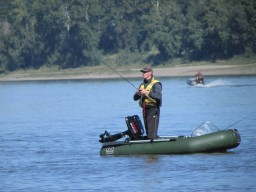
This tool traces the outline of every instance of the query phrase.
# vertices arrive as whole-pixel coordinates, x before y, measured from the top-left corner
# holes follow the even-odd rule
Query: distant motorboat
[[[204,85],[204,81],[198,81],[194,78],[191,78],[187,80],[187,84],[191,86],[202,85]]]

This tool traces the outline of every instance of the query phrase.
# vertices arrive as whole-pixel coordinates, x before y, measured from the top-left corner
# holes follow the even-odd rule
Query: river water
[[[256,191],[256,144],[255,128],[256,120],[256,76],[220,76],[207,78],[205,87],[189,87],[186,83],[186,78],[162,78],[163,90],[163,101],[159,129],[159,135],[190,135],[192,130],[208,120],[221,129],[232,127],[238,129],[241,135],[242,143],[236,148],[226,153],[198,154],[186,155],[174,155],[110,156],[100,156],[99,152],[101,145],[98,141],[99,134],[107,130],[113,133],[126,130],[124,118],[129,115],[137,114],[142,115],[137,103],[131,99],[135,90],[126,82],[119,80],[50,81],[26,82],[0,82],[0,192],[6,192],[71,191],[175,191],[188,191],[192,192],[205,191]],[[140,84],[140,79],[135,79],[131,82],[136,85]]]

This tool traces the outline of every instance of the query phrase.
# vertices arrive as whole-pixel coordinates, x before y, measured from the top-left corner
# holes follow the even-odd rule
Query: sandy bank
[[[109,69],[104,68],[106,69],[102,70],[89,71],[85,69],[81,70],[78,69],[74,70],[57,71],[53,72],[49,71],[40,73],[41,72],[15,72],[0,76],[0,81],[22,81],[45,80],[65,80],[71,79],[69,80],[76,79],[111,79],[120,78],[120,76]],[[163,67],[154,68],[154,72],[155,76],[160,77],[164,77],[187,76],[193,76],[197,71],[201,71],[205,76],[210,75],[256,75],[256,63],[251,64],[237,65],[211,65],[189,66]],[[141,77],[141,73],[139,71],[140,68],[124,69],[120,68],[116,69],[121,75],[127,78],[136,78]]]

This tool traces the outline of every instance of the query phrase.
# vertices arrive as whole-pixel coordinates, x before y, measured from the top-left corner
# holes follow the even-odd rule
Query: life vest
[[[157,103],[156,99],[154,99],[150,97],[143,97],[143,95],[140,99],[139,104],[142,108],[144,104],[145,105],[147,106],[150,105],[154,106],[158,104]],[[145,89],[150,92],[151,91],[153,86],[157,83],[161,81],[155,80],[153,77],[151,81],[145,88],[145,84],[143,83],[141,84],[139,89]]]

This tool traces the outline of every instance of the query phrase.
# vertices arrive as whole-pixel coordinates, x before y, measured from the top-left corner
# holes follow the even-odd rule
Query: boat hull
[[[205,84],[201,83],[197,83],[194,79],[188,79],[187,82],[188,85],[193,86],[199,85],[203,86]]]
[[[128,155],[151,154],[180,154],[199,153],[222,152],[227,150],[233,148],[237,147],[240,143],[241,139],[238,131],[234,129],[227,130],[221,131],[200,136],[194,137],[186,137],[182,136],[174,137],[161,137],[157,139],[153,140],[146,140],[124,141],[104,143],[100,151],[100,155]]]

